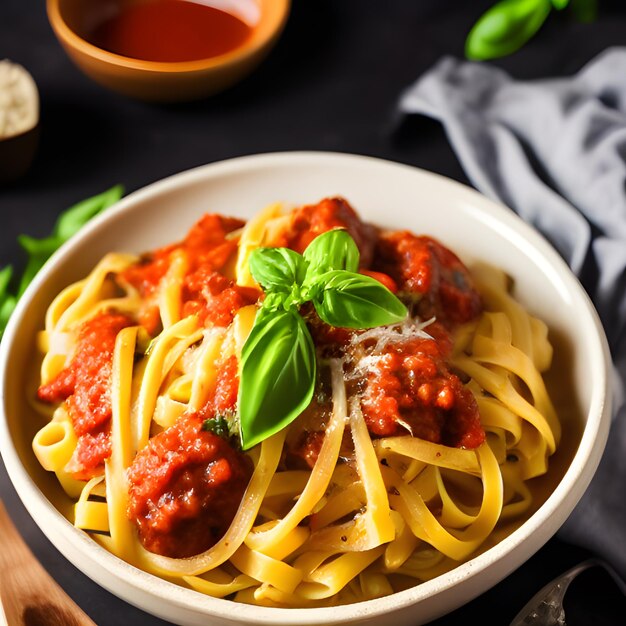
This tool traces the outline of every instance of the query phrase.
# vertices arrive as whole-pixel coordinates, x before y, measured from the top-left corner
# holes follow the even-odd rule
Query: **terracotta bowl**
[[[229,52],[203,60],[178,62],[162,62],[146,61],[122,56],[97,47],[87,40],[87,35],[100,18],[120,3],[110,0],[87,1],[83,0],[47,0],[48,17],[55,34],[72,61],[88,76],[101,85],[127,96],[145,101],[164,102],[188,101],[204,98],[229,88],[247,75],[265,58],[283,30],[289,14],[291,0],[250,0],[251,4],[258,6],[258,22],[253,26],[251,36],[240,46]]]

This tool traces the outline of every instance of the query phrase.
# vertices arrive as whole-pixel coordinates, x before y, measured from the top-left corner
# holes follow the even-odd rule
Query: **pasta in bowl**
[[[446,574],[503,548],[562,486],[583,426],[550,375],[561,344],[549,324],[515,298],[507,269],[493,262],[466,264],[442,235],[425,228],[399,228],[364,218],[346,194],[286,205],[270,204],[244,219],[223,212],[206,214],[176,240],[129,253],[107,253],[82,276],[50,297],[37,341],[44,359],[31,386],[34,407],[44,416],[32,438],[33,454],[64,490],[67,518],[106,550],[142,571],[175,583],[183,593],[197,592],[241,608],[253,604],[270,619],[328,621],[327,610],[350,612],[350,606],[384,607],[429,585],[452,585]],[[254,622],[254,613],[239,614],[233,619]],[[427,620],[443,609],[430,607],[423,615]]]

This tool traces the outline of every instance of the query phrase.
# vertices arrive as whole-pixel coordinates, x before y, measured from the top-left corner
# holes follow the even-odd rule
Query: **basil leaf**
[[[551,2],[554,8],[558,10],[561,10],[567,7],[567,6],[570,2],[570,0],[551,0]]]
[[[339,270],[326,273],[318,278],[318,283],[323,284],[323,288],[313,300],[316,311],[323,321],[333,326],[360,329],[370,328],[399,322],[405,319],[408,314],[407,308],[396,296],[377,280],[368,276]]]
[[[7,296],[10,282],[13,274],[13,269],[11,265],[10,265],[3,268],[0,272],[0,303],[2,303]]]
[[[13,295],[9,293],[9,287],[13,272],[12,266],[7,266],[0,271],[0,336],[4,331],[8,322],[8,320],[16,305],[17,300]]]
[[[27,287],[52,254],[65,242],[57,236],[52,236],[42,239],[36,239],[26,235],[21,235],[17,238],[19,243],[29,256],[24,270],[21,277],[17,292],[18,299],[22,296]]]
[[[242,447],[245,451],[287,426],[307,407],[313,397],[316,375],[316,362],[313,342],[305,322],[294,309],[275,311],[272,315],[258,314],[251,332],[242,350],[242,356],[238,402]]]
[[[502,0],[484,13],[470,31],[466,41],[465,51],[467,58],[477,60],[485,60],[505,56],[514,52],[520,48],[537,32],[544,22],[552,9],[551,0]]]
[[[228,421],[222,416],[215,416],[217,417],[205,419],[203,423],[201,429],[204,431],[210,432],[216,435],[216,436],[228,439],[230,436],[230,431]]]
[[[14,296],[9,294],[1,301],[0,308],[0,338],[3,333],[8,323],[9,319],[15,308],[17,303],[17,298]]]
[[[57,221],[51,236],[41,239],[36,239],[26,235],[19,236],[18,241],[29,256],[26,266],[20,280],[17,293],[18,299],[22,296],[27,287],[51,255],[93,217],[120,199],[123,193],[122,185],[117,185],[102,193],[82,201],[63,212]]]
[[[18,241],[28,256],[25,268],[22,274],[15,294],[8,294],[8,284],[10,280],[12,271],[7,267],[0,272],[0,338],[1,338],[9,318],[17,302],[35,276],[54,252],[92,218],[116,202],[122,197],[124,189],[122,185],[116,185],[104,192],[80,202],[63,212],[58,219],[52,233],[49,237],[38,239],[25,235],[18,236]]]
[[[296,252],[287,248],[257,248],[250,254],[249,263],[250,271],[253,277],[262,287],[266,291],[283,292],[287,293],[291,291],[292,287],[301,283],[304,277],[306,267],[303,257]]]
[[[112,205],[122,197],[124,190],[123,186],[118,184],[102,193],[86,199],[74,205],[62,213],[57,222],[54,228],[53,235],[58,237],[64,241],[68,239],[73,235],[92,218]]]
[[[322,273],[333,270],[346,270],[352,272],[357,272],[359,264],[360,253],[356,243],[346,230],[340,229],[334,229],[318,236],[308,245],[303,254],[304,258],[308,263],[306,282],[310,282],[312,278]]]

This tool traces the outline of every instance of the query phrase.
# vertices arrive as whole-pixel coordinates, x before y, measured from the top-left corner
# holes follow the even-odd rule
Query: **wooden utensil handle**
[[[19,534],[0,500],[0,597],[7,621],[8,626],[96,626],[94,622],[85,614],[49,575],[37,560]]]

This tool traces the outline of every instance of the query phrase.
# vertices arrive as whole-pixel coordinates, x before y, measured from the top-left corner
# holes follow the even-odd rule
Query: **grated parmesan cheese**
[[[426,321],[420,321],[409,317],[401,323],[392,325],[375,327],[364,332],[352,335],[350,343],[351,349],[344,359],[348,367],[345,373],[345,380],[350,381],[362,378],[369,374],[380,370],[380,363],[384,356],[384,350],[388,345],[407,341],[414,338],[433,339],[424,329],[434,322],[434,317]],[[409,426],[400,422],[407,430],[411,431]],[[374,341],[374,345],[369,345]]]
[[[432,339],[431,335],[424,331],[425,328],[435,321],[434,317],[426,321],[419,321],[409,318],[398,324],[376,327],[361,333],[353,335],[351,339],[351,345],[356,346],[372,340],[376,340],[376,344],[371,352],[372,354],[381,353],[387,345],[391,343],[404,342],[413,338],[417,338]]]

